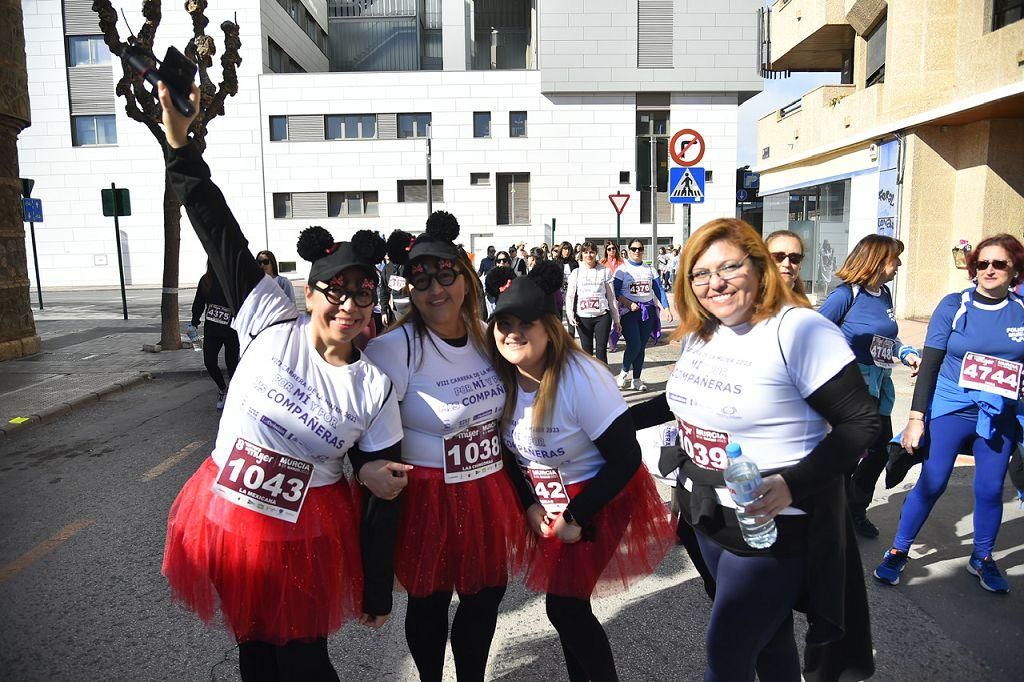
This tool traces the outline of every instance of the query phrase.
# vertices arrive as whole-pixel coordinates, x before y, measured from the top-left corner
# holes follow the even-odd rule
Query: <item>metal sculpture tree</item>
[[[225,21],[219,26],[224,35],[224,51],[221,57],[222,81],[216,86],[209,76],[216,49],[214,39],[205,33],[209,21],[206,16],[207,0],[185,0],[184,9],[192,18],[193,34],[182,53],[198,66],[201,96],[198,114],[191,127],[193,143],[205,151],[209,124],[218,116],[224,114],[224,104],[227,97],[236,95],[238,90],[237,67],[241,64],[239,26],[233,21]],[[175,350],[181,347],[177,290],[179,270],[181,206],[165,174],[163,202],[164,224],[164,253],[161,306],[161,346],[163,350]],[[116,95],[124,98],[126,115],[148,128],[166,154],[166,142],[161,125],[161,106],[146,87],[141,77],[122,60],[123,74],[116,86]],[[120,57],[128,43],[121,40],[117,27],[117,13],[109,0],[93,0],[92,9],[99,17],[99,25],[106,44],[113,54]],[[129,39],[138,47],[151,51],[162,17],[161,0],[142,0],[144,22],[136,37]]]

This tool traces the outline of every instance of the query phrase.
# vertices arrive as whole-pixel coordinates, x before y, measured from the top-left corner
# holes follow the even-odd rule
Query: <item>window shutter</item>
[[[392,113],[377,114],[377,129],[378,139],[397,139],[397,114]]]
[[[327,217],[327,192],[295,192],[291,194],[292,200],[292,218],[322,218]]]
[[[507,225],[511,223],[510,219],[511,179],[511,174],[497,173],[496,178],[496,222],[500,225]]]
[[[100,35],[99,18],[98,14],[92,10],[92,0],[64,0],[64,34],[68,36],[77,35]]]
[[[530,224],[530,178],[529,174],[516,174],[512,176],[512,185],[514,192],[512,199],[512,224]]]
[[[288,117],[288,133],[289,141],[323,141],[325,138],[325,123],[323,115],[293,115]]]
[[[666,192],[659,192],[657,196],[657,212],[659,224],[673,223],[673,204],[669,201],[670,193]]]
[[[115,107],[115,100],[112,70],[110,64],[70,67],[68,70],[71,115],[108,114],[114,113]]]
[[[638,39],[637,48],[639,68],[673,68],[673,0],[638,0]]]

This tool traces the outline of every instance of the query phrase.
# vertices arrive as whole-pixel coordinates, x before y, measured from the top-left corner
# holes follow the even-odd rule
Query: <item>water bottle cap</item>
[[[731,442],[727,444],[725,449],[726,453],[729,458],[736,458],[741,456],[742,452],[740,447],[736,442]]]

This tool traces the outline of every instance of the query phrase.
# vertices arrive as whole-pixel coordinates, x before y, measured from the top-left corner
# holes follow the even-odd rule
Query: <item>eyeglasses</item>
[[[637,247],[629,246],[628,249],[632,252],[643,252],[645,247],[641,246]]]
[[[990,266],[999,271],[1005,271],[1011,266],[1011,262],[1006,260],[979,260],[976,264],[977,271],[986,271]]]
[[[324,295],[328,302],[334,305],[343,305],[347,300],[352,299],[356,306],[362,308],[366,308],[371,306],[375,303],[376,293],[373,289],[359,289],[354,291],[350,291],[337,286],[329,286],[321,282],[316,282],[313,286],[314,289],[320,292]]]
[[[435,272],[423,271],[412,276],[409,281],[412,287],[418,291],[426,291],[430,289],[431,285],[431,280],[435,280],[443,287],[447,287],[452,285],[461,273],[457,270],[452,268],[445,268]]]
[[[775,261],[775,262],[780,264],[788,259],[792,265],[799,265],[802,261],[805,255],[796,253],[771,252],[771,255]]]
[[[728,281],[742,275],[741,270],[745,262],[749,259],[750,255],[748,254],[739,261],[735,263],[724,265],[717,270],[699,270],[691,273],[687,276],[694,286],[702,286],[709,285],[713,275],[718,275],[718,277],[724,281]]]
[[[516,318],[507,317],[497,319],[496,326],[499,332],[506,336],[516,331],[522,334],[528,332],[534,325],[536,321],[523,321]]]
[[[271,263],[272,262],[268,259],[264,258],[263,259],[259,259],[258,258],[257,263],[262,266],[270,265]]]

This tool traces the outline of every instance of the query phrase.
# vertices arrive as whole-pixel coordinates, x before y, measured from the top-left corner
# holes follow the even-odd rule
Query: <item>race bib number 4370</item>
[[[237,505],[264,515],[294,523],[298,519],[314,470],[312,464],[267,449],[237,437],[234,447],[213,488],[214,493]]]
[[[503,466],[501,444],[496,420],[482,424],[469,427],[459,432],[444,438],[444,480],[446,484],[459,483],[482,478],[501,470]]]
[[[1022,363],[1002,359],[978,353],[967,352],[962,362],[959,383],[962,388],[985,391],[1013,400],[1017,400],[1020,394],[1020,381],[1023,367]]]

